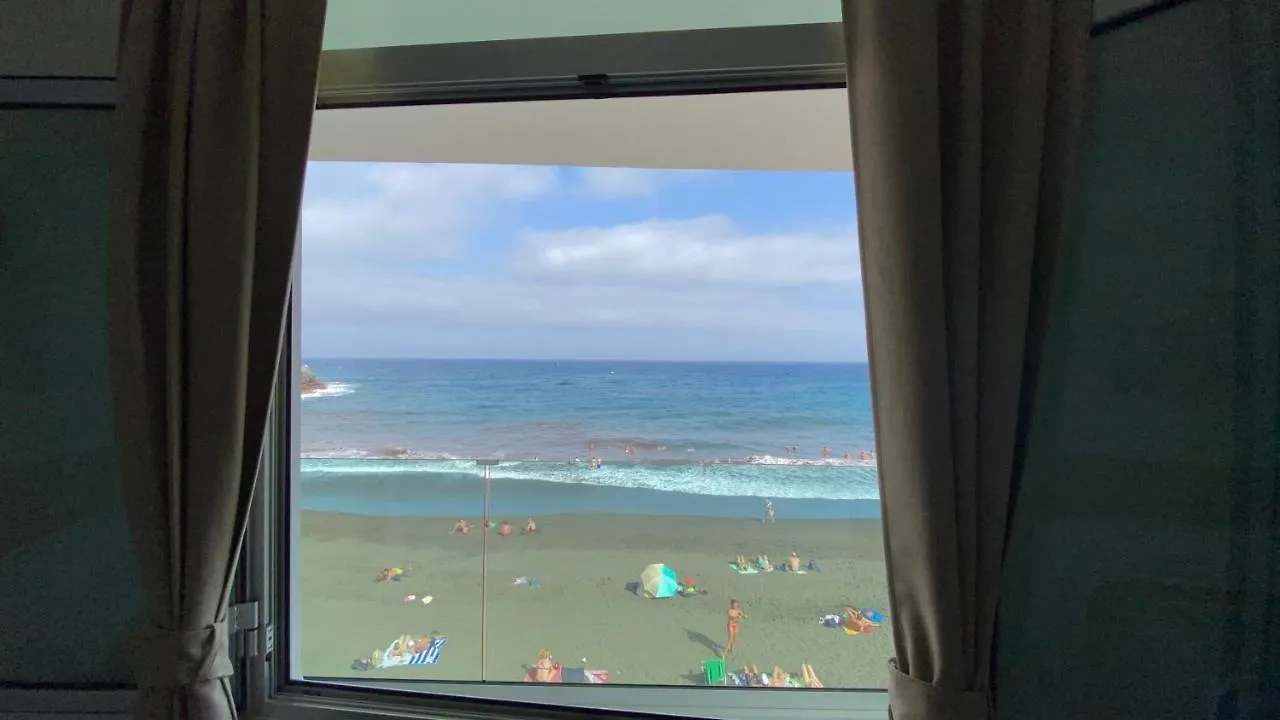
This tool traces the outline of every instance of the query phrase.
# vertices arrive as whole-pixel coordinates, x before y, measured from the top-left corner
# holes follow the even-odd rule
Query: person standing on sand
[[[731,599],[729,605],[727,612],[727,641],[722,653],[726,657],[735,651],[738,636],[740,621],[746,617],[744,613],[741,609],[736,599]]]
[[[775,517],[774,508],[771,500],[766,500],[765,514],[761,522],[770,523],[776,523]]]

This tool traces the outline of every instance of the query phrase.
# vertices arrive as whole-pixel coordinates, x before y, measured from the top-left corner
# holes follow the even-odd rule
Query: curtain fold
[[[1092,6],[1088,0],[843,0],[857,203],[888,577],[896,656],[890,663],[890,712],[896,720],[983,719],[992,715],[991,682],[997,603],[1011,507],[1021,469],[1040,353],[1047,322],[1047,302],[1082,105]]]
[[[117,80],[117,149],[108,258],[111,375],[125,495],[143,579],[147,621],[138,636],[139,716],[150,718],[233,718],[235,713],[227,677],[233,673],[226,620],[230,590],[259,462],[286,315],[325,10],[324,0],[128,0],[124,3]]]

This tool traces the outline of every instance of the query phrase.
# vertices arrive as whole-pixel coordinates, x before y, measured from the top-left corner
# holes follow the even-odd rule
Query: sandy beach
[[[537,518],[541,532],[531,536],[489,537],[486,657],[482,676],[482,532],[451,536],[452,520],[441,517],[380,517],[304,511],[300,552],[302,673],[312,677],[376,677],[457,680],[519,681],[544,647],[564,666],[608,670],[611,683],[674,685],[702,684],[701,661],[716,657],[726,638],[725,610],[731,598],[738,600],[746,613],[737,650],[729,659],[730,669],[751,664],[798,673],[801,662],[813,665],[828,687],[883,688],[886,680],[885,662],[892,655],[892,634],[887,624],[868,635],[847,635],[841,628],[823,628],[818,619],[847,605],[888,610],[879,520],[797,520],[781,517],[774,525],[747,519],[606,514],[553,515]],[[449,637],[438,664],[355,672],[351,664],[403,634],[425,635],[435,631]],[[626,589],[647,564],[664,562],[707,594],[658,600],[641,598]],[[817,563],[822,572],[738,574],[728,567],[733,556],[766,554],[779,563],[792,551]],[[406,567],[406,576],[398,582],[374,582],[382,567]],[[430,605],[402,600],[409,594],[434,598]],[[513,583],[517,577],[536,578],[538,586]],[[519,529],[524,517],[509,517]]]

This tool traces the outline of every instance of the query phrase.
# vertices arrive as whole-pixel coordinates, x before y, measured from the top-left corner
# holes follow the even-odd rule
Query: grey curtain
[[[888,670],[891,713],[897,720],[989,718],[993,713],[990,682],[999,586],[1013,496],[1021,469],[1040,348],[1045,334],[1047,298],[1059,237],[1066,187],[1081,111],[1091,7],[1089,0],[845,0],[843,4],[859,225],[891,611],[896,655]]]
[[[317,0],[136,0],[124,3],[117,85],[118,140],[108,265],[111,373],[125,491],[143,579],[147,616],[137,652],[141,718],[230,718],[235,716],[227,678],[232,672],[226,623],[229,589],[246,522],[281,345],[314,99],[325,3]]]

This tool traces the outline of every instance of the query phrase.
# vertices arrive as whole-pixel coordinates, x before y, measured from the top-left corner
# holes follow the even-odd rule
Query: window
[[[280,712],[367,708],[378,699],[437,713],[509,702],[702,717],[884,716],[883,669],[893,644],[889,629],[873,627],[887,612],[859,284],[845,101],[829,26],[801,25],[399,47],[326,53],[307,184],[294,319],[264,500],[263,581],[275,587],[269,685],[255,692],[284,701]],[[826,688],[755,689],[741,671],[752,664],[771,677],[775,665],[802,686],[804,665],[812,665]],[[717,660],[728,640],[730,600],[737,600],[739,646],[721,671]],[[384,53],[376,78],[354,53]],[[777,37],[769,58],[745,34]],[[504,75],[503,52],[528,60]]]

